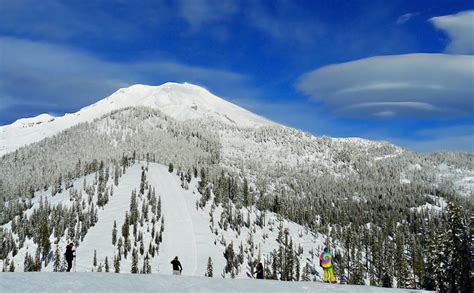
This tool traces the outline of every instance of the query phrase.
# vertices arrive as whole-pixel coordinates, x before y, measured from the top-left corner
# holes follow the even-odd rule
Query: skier
[[[67,272],[71,272],[70,271],[72,267],[72,263],[74,258],[75,258],[75,253],[74,255],[75,250],[74,248],[74,244],[75,243],[71,242],[66,247],[65,257],[68,265]]]
[[[171,263],[173,266],[173,275],[181,275],[182,269],[181,263],[179,262],[178,257],[177,255],[171,262]]]
[[[329,276],[331,280],[331,283],[336,283],[336,276],[335,278],[332,262],[332,256],[330,252],[328,247],[325,247],[323,252],[321,253],[320,258],[320,266],[323,268],[324,272],[324,282],[329,283]]]
[[[259,262],[256,267],[256,278],[259,279],[264,279],[264,273],[263,266],[261,262]]]

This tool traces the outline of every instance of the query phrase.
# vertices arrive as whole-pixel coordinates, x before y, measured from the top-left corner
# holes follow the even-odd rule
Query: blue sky
[[[42,1],[0,0],[0,125],[9,124],[17,119],[46,112],[56,115],[72,112],[107,96],[119,88],[137,83],[158,85],[167,81],[190,82],[201,85],[218,95],[272,120],[319,135],[343,137],[353,136],[389,141],[419,151],[453,150],[474,151],[474,1],[346,1],[338,0],[316,1],[230,1],[220,0],[167,1]]]

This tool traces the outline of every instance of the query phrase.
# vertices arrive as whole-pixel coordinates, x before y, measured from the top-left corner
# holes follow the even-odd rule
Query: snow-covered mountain
[[[36,117],[20,119],[10,125],[0,126],[0,156],[13,151],[22,146],[30,144],[51,136],[82,122],[89,122],[113,111],[130,107],[148,107],[159,110],[165,114],[179,121],[194,119],[211,119],[231,125],[242,127],[257,127],[270,125],[274,123],[214,95],[204,88],[188,83],[181,84],[169,82],[159,86],[135,85],[120,89],[110,96],[103,99],[74,113],[65,115],[61,117],[54,117],[48,114],[42,114]]]
[[[332,246],[338,278],[342,283],[396,286],[404,288],[421,288],[426,273],[419,266],[431,265],[427,243],[445,243],[435,237],[445,225],[443,213],[456,201],[470,209],[474,188],[474,155],[470,153],[445,153],[419,154],[389,143],[356,138],[320,137],[272,122],[228,102],[195,85],[168,83],[160,86],[135,85],[118,91],[112,95],[75,113],[56,118],[45,114],[36,117],[21,119],[10,125],[0,127],[0,241],[0,262],[4,270],[36,270],[51,271],[58,268],[66,241],[74,240],[78,245],[77,271],[104,270],[118,261],[121,273],[133,271],[138,262],[139,271],[170,274],[170,258],[178,254],[183,261],[184,275],[203,276],[209,256],[213,262],[214,276],[248,278],[258,260],[264,262],[266,278],[285,280],[321,280],[322,271],[318,265],[318,255],[325,245]],[[113,240],[114,222],[118,239]]]

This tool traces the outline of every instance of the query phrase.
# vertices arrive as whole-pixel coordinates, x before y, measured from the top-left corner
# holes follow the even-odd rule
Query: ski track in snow
[[[194,225],[184,196],[189,195],[189,192],[183,192],[180,186],[181,182],[177,176],[168,172],[167,167],[161,165],[149,164],[148,182],[156,188],[156,193],[161,197],[162,209],[162,215],[164,218],[163,247],[160,247],[159,268],[162,273],[171,273],[172,270],[170,262],[177,255],[183,267],[183,274],[188,275],[196,275],[197,271],[197,252]]]

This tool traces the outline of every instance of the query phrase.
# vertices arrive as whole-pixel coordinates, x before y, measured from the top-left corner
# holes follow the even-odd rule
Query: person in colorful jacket
[[[325,247],[323,252],[321,253],[320,258],[320,266],[323,268],[324,272],[324,282],[330,283],[329,282],[329,276],[331,280],[331,283],[336,283],[336,279],[333,268],[332,260],[332,256],[330,252],[328,247]]]

